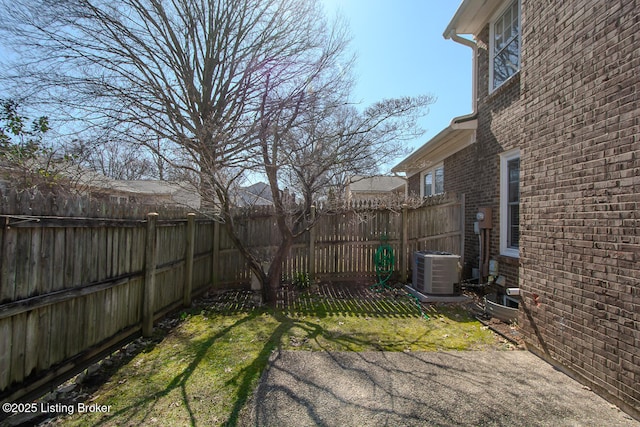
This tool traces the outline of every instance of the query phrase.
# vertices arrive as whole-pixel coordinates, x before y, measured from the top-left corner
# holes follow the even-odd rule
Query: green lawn
[[[414,351],[495,349],[501,346],[494,334],[475,320],[461,306],[432,306],[424,317],[413,301],[396,295],[364,301],[359,298],[328,299],[319,295],[307,295],[300,298],[286,310],[253,309],[228,311],[224,310],[198,309],[182,315],[184,321],[168,333],[161,342],[134,357],[128,364],[121,367],[86,403],[112,406],[108,414],[76,414],[59,422],[64,425],[113,425],[126,426],[149,425],[236,425],[240,412],[250,397],[272,353],[277,350],[340,351]]]

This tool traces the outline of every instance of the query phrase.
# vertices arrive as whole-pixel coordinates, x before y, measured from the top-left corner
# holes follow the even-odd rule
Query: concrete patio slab
[[[262,378],[243,424],[261,426],[533,426],[640,426],[638,422],[588,389],[529,352],[522,351],[468,352],[362,352],[321,352],[287,351],[274,354]]]

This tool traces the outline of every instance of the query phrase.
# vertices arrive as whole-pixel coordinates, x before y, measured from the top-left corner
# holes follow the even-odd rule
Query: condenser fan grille
[[[447,253],[428,251],[419,251],[414,253],[413,284],[413,288],[420,292],[425,294],[444,295],[452,295],[457,293],[458,275],[458,268],[459,256]]]

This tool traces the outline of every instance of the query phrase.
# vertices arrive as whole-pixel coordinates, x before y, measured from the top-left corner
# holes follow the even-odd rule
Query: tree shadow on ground
[[[245,323],[252,321],[261,314],[258,310],[254,310],[245,317],[222,329],[204,341],[193,347],[197,349],[187,367],[176,375],[167,384],[163,390],[151,393],[133,402],[128,406],[120,408],[116,411],[101,419],[96,425],[101,425],[106,424],[112,420],[117,418],[120,424],[132,422],[135,417],[137,422],[144,422],[150,417],[155,406],[155,402],[159,399],[168,395],[175,390],[180,390],[182,398],[182,403],[189,415],[191,425],[198,425],[197,421],[190,404],[190,400],[186,390],[187,382],[190,380],[196,369],[202,362],[209,349],[221,338],[228,334],[234,329]],[[139,412],[144,410],[146,412],[138,419]]]
[[[186,334],[179,339],[184,342],[184,353],[188,363],[176,373],[171,375],[169,380],[163,383],[160,390],[150,390],[124,407],[120,407],[114,412],[107,414],[95,424],[102,425],[113,423],[123,424],[151,422],[155,415],[162,412],[157,406],[163,398],[178,390],[181,402],[174,402],[181,405],[187,413],[190,425],[205,425],[192,405],[193,399],[188,388],[189,381],[197,374],[198,367],[211,362],[208,353],[216,344],[222,344],[238,329],[259,321],[262,315],[272,324],[265,333],[255,336],[260,343],[258,353],[227,380],[224,386],[233,389],[228,414],[221,424],[232,426],[246,423],[247,404],[252,398],[256,384],[280,349],[289,347],[293,329],[306,340],[313,341],[316,349],[327,353],[338,348],[347,351],[354,348],[368,348],[372,350],[387,350],[389,345],[399,347],[398,343],[373,344],[368,336],[337,333],[310,318],[325,318],[329,316],[363,318],[368,316],[389,319],[420,318],[420,312],[411,301],[389,295],[375,295],[368,299],[359,294],[335,293],[328,295],[301,295],[297,303],[286,308],[273,310],[253,307],[249,302],[251,298],[251,292],[235,291],[223,297],[202,302],[191,310],[182,314],[186,316],[209,312],[224,315],[242,314],[243,317],[210,335],[195,339]],[[453,311],[449,314],[457,321],[469,321]],[[162,360],[155,361],[160,370]],[[438,312],[434,307],[432,314]]]
[[[338,334],[316,322],[305,318],[324,318],[330,316],[341,317],[372,317],[394,319],[421,318],[423,313],[412,300],[402,293],[394,290],[384,293],[379,293],[366,289],[333,288],[327,287],[319,293],[301,293],[284,308],[268,312],[277,322],[277,326],[265,342],[259,354],[250,365],[244,368],[230,380],[238,384],[231,412],[224,425],[246,424],[251,416],[247,414],[246,404],[252,397],[255,378],[262,375],[269,364],[279,353],[274,351],[283,349],[284,339],[292,337],[291,333],[294,328],[302,332],[301,339],[313,341],[318,349],[328,353],[336,348],[346,351],[355,348],[369,348],[377,351],[391,348],[400,349],[400,342],[372,343],[371,337],[348,334]],[[467,323],[475,321],[464,308],[459,306],[437,307],[429,305],[422,308],[434,316],[443,316],[455,322]],[[423,337],[419,336],[414,341],[418,341]]]

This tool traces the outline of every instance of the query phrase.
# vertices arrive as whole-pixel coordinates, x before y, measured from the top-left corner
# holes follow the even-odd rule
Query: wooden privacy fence
[[[12,401],[26,395],[53,380],[68,377],[105,352],[140,332],[150,336],[154,320],[181,305],[190,306],[191,295],[214,286],[218,288],[247,285],[251,279],[251,272],[230,239],[224,226],[210,219],[196,219],[192,213],[180,219],[163,220],[156,214],[149,214],[146,219],[100,219],[69,217],[0,215],[4,222],[0,229],[0,401]],[[396,209],[360,205],[351,210],[318,214],[316,225],[296,240],[284,265],[284,279],[293,279],[297,273],[306,273],[321,279],[344,280],[359,278],[370,279],[375,275],[374,254],[384,235],[396,254],[396,268],[405,278],[409,270],[413,251],[430,249],[462,254],[464,197],[442,196],[433,198],[418,208],[403,207]],[[277,247],[279,236],[274,217],[267,211],[258,210],[238,218],[237,223],[241,238],[253,252],[267,260]]]
[[[184,219],[160,220],[157,214],[150,214],[147,220],[0,216],[4,223],[0,230],[1,251],[0,300],[0,400],[12,400],[37,388],[54,378],[63,376],[110,348],[137,333],[150,334],[153,320],[182,305],[190,305],[191,294],[208,289],[211,284],[214,251],[212,246],[214,225],[213,220],[197,219],[191,213]],[[28,386],[13,390],[26,380]]]
[[[374,255],[384,235],[396,254],[396,269],[404,279],[411,268],[412,252],[420,250],[434,250],[463,255],[464,207],[464,195],[442,195],[427,200],[419,207],[404,206],[393,209],[383,206],[371,206],[365,203],[353,206],[350,210],[335,212],[325,212],[318,216],[315,226],[296,240],[285,263],[283,271],[283,280],[291,280],[298,273],[307,273],[317,278],[334,280],[369,279],[375,275]],[[268,209],[256,209],[239,226],[242,241],[247,242],[252,252],[266,260],[275,252],[279,239],[275,220]],[[223,229],[215,246],[220,255],[216,258],[220,268],[214,268],[222,284],[249,283],[251,275],[249,268]]]

